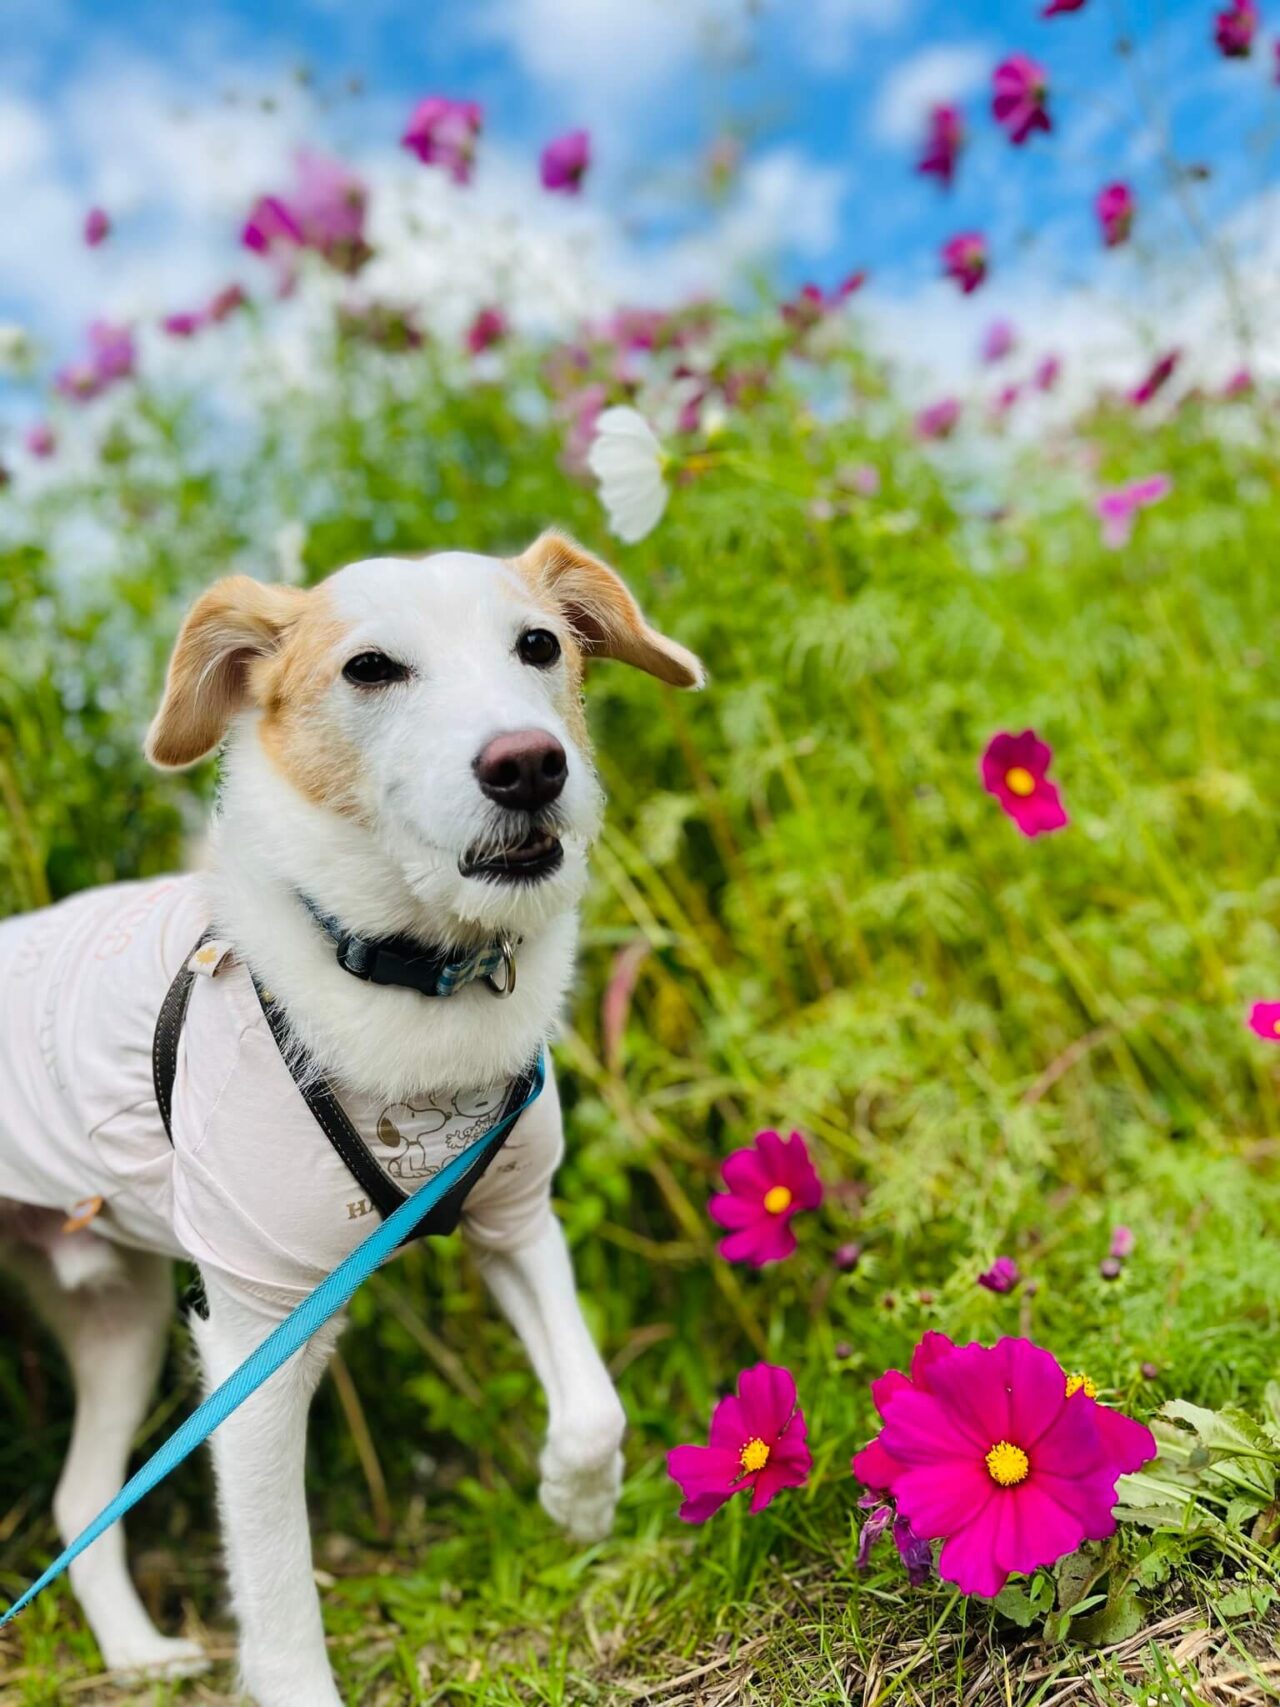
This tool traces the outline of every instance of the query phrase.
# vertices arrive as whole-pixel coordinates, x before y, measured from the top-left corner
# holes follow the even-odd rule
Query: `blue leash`
[[[422,1186],[373,1231],[192,1414],[125,1485],[112,1501],[0,1618],[2,1629],[96,1540],[126,1514],[199,1446],[348,1302],[365,1280],[388,1258],[437,1203],[468,1172],[478,1152],[495,1143],[539,1096],[546,1081],[545,1057],[540,1053],[535,1065],[532,1086],[523,1102]]]

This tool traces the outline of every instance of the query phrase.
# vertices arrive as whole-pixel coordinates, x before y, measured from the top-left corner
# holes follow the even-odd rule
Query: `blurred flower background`
[[[455,546],[510,552],[557,523],[615,562],[658,622],[706,657],[711,686],[692,701],[604,668],[588,690],[610,810],[585,919],[580,979],[558,1050],[570,1135],[559,1198],[593,1328],[620,1383],[632,1426],[618,1538],[575,1552],[534,1506],[541,1400],[453,1246],[414,1251],[369,1286],[317,1411],[312,1497],[335,1659],[352,1702],[610,1702],[935,1700],[961,1676],[967,1701],[1148,1699],[1186,1678],[1211,1703],[1272,1699],[1280,1565],[1280,1211],[1275,1188],[1280,1072],[1280,702],[1277,698],[1280,12],[1242,0],[486,0],[416,12],[396,3],[0,5],[7,32],[0,145],[0,912],[197,858],[214,774],[157,778],[138,751],[174,630],[193,593],[229,569],[303,583],[363,554]],[[50,1551],[49,1501],[69,1416],[63,1374],[16,1293],[0,1293],[0,1586],[15,1594]],[[208,1483],[192,1464],[138,1515],[138,1575],[157,1615],[195,1630],[220,1617]],[[1001,1361],[1064,1418],[1054,1474],[1087,1488],[1087,1517],[1040,1535],[1034,1411],[990,1409],[954,1511],[925,1495],[964,1395]],[[0,1675],[25,1703],[62,1702],[95,1658],[71,1600],[58,1590],[0,1642]],[[901,1395],[942,1347],[948,1417],[913,1447]],[[164,1433],[193,1390],[180,1331],[147,1438]],[[877,1421],[910,1472],[860,1479]],[[1120,1430],[1145,1451],[1102,1453]]]

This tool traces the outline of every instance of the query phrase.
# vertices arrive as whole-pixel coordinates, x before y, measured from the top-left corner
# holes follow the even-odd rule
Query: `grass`
[[[1268,1531],[1243,1519],[1123,1531],[1097,1565],[1115,1624],[1059,1619],[1046,1600],[1026,1627],[941,1585],[909,1591],[890,1551],[863,1576],[852,1565],[859,1514],[847,1460],[874,1428],[866,1384],[935,1326],[961,1338],[1029,1333],[1144,1419],[1173,1398],[1262,1418],[1280,1328],[1277,1061],[1242,1024],[1248,1002],[1280,989],[1280,887],[1274,802],[1280,792],[1274,577],[1280,498],[1264,439],[1198,405],[1143,433],[1114,413],[1081,423],[1109,479],[1169,468],[1176,489],[1120,554],[1102,550],[1067,446],[1008,462],[1006,510],[960,466],[943,477],[909,445],[860,357],[831,359],[853,402],[819,426],[764,331],[748,323],[725,333],[773,364],[774,388],[686,485],[652,541],[613,556],[657,620],[707,657],[711,689],[687,700],[611,666],[588,690],[611,811],[585,924],[580,985],[558,1052],[570,1152],[558,1186],[587,1310],[630,1415],[627,1483],[616,1537],[584,1552],[556,1536],[533,1496],[542,1407],[531,1376],[456,1250],[414,1251],[356,1301],[341,1387],[327,1382],[316,1408],[310,1483],[328,1626],[346,1699],[371,1703],[860,1703],[1257,1702],[1275,1697],[1280,1566]],[[208,789],[149,778],[134,755],[179,606],[269,533],[264,517],[303,513],[313,573],[376,547],[517,547],[553,519],[608,552],[593,497],[556,470],[554,438],[513,415],[496,389],[452,390],[425,352],[388,361],[336,356],[323,398],[280,400],[252,454],[208,466],[200,417],[166,399],[140,397],[93,480],[56,501],[121,531],[117,557],[90,585],[69,575],[46,507],[12,528],[0,607],[0,903],[10,907],[176,859]],[[811,1483],[754,1520],[731,1508],[697,1532],[679,1526],[664,1451],[703,1432],[714,1398],[761,1356],[794,1368],[816,1458]],[[14,1293],[0,1297],[0,1587],[15,1592],[50,1552],[48,1502],[68,1424],[63,1378]],[[767,1124],[807,1131],[829,1191],[790,1262],[757,1276],[719,1262],[704,1205],[722,1157]],[[143,1591],[159,1613],[227,1645],[205,1469],[191,1466],[146,1505],[133,1529]],[[0,1703],[227,1700],[228,1675],[149,1693],[101,1685],[78,1613],[60,1588],[0,1642]],[[977,755],[994,729],[1029,726],[1050,740],[1073,826],[1036,844],[1020,840],[976,782]],[[996,1252],[1014,1254],[1028,1283],[1000,1298],[974,1283]],[[1126,1223],[1138,1244],[1118,1281],[1098,1274],[1113,1225]],[[179,1339],[153,1435],[192,1393]],[[881,470],[879,498],[850,498],[841,471],[863,461]],[[864,1251],[850,1274],[831,1263],[850,1239]]]

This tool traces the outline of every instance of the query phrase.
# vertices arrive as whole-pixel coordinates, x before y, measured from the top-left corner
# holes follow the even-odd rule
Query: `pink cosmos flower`
[[[820,1207],[824,1192],[802,1136],[794,1131],[785,1142],[775,1130],[758,1133],[753,1145],[736,1151],[726,1158],[721,1169],[726,1191],[711,1198],[708,1207],[712,1220],[729,1231],[717,1249],[728,1262],[746,1261],[756,1267],[788,1257],[798,1245],[790,1224],[795,1214]]]
[[[1114,1258],[1123,1261],[1131,1256],[1136,1246],[1136,1237],[1131,1228],[1124,1224],[1118,1224],[1112,1231],[1109,1247],[1109,1255]]]
[[[948,396],[917,412],[914,423],[915,437],[923,441],[949,438],[958,423],[962,410],[960,400]]]
[[[780,304],[780,315],[788,325],[801,332],[806,331],[836,310],[865,284],[867,275],[865,270],[856,270],[847,276],[829,292],[824,292],[820,286],[810,283],[803,284],[795,297]]]
[[[87,335],[90,351],[88,359],[70,364],[59,371],[55,378],[55,387],[59,393],[76,401],[86,401],[99,395],[115,383],[132,375],[136,357],[134,341],[129,328],[102,321],[95,321],[89,325]]]
[[[583,128],[568,133],[550,142],[543,150],[540,161],[541,182],[547,190],[568,194],[578,194],[591,161],[591,146],[589,133]]]
[[[478,311],[465,333],[466,347],[472,355],[477,355],[501,342],[508,335],[509,323],[501,308],[487,307]]]
[[[89,209],[85,217],[83,228],[83,239],[87,246],[96,247],[102,244],[110,234],[111,224],[109,217],[102,208],[96,206]]]
[[[964,294],[971,294],[984,281],[989,269],[989,257],[986,239],[981,233],[969,232],[957,235],[944,244],[941,253],[944,274],[955,279]]]
[[[280,266],[282,289],[293,283],[293,253],[309,248],[342,273],[355,274],[372,253],[363,236],[368,196],[366,184],[340,162],[305,150],[296,157],[294,193],[287,199],[277,195],[262,196],[255,203],[242,230],[242,244],[255,252],[275,259]]]
[[[1022,393],[1022,386],[1016,383],[1010,383],[1001,388],[994,400],[992,407],[992,412],[996,419],[1004,417],[1011,411],[1018,401]]]
[[[444,96],[428,96],[415,107],[401,140],[402,145],[414,153],[423,164],[438,164],[446,170],[456,183],[465,184],[470,181],[474,164],[477,140],[483,125],[483,110],[478,103],[471,101],[456,101]]]
[[[940,104],[930,108],[925,144],[916,169],[922,175],[935,175],[943,187],[949,188],[953,182],[958,159],[966,141],[964,124],[960,111],[952,105]]]
[[[1042,9],[1041,18],[1047,18],[1062,14],[1072,13],[1082,10],[1088,0],[1049,0],[1048,4]]]
[[[1129,394],[1129,402],[1136,407],[1141,407],[1151,400],[1164,386],[1173,374],[1181,357],[1181,352],[1175,349],[1167,352],[1158,359],[1141,382]]]
[[[1254,0],[1229,0],[1228,7],[1215,15],[1214,40],[1224,57],[1240,58],[1249,57],[1259,24],[1259,12]]]
[[[1033,383],[1039,392],[1048,393],[1055,388],[1061,373],[1061,359],[1053,354],[1045,357],[1038,366],[1033,377]]]
[[[872,1385],[873,1399],[884,1423],[878,1437],[853,1458],[853,1471],[866,1486],[892,1495],[897,1511],[923,1540],[942,1539],[939,1574],[966,1594],[996,1595],[1012,1572],[1030,1572],[1113,1532],[1116,1481],[1156,1456],[1156,1444],[1148,1428],[1097,1403],[1095,1386],[1083,1375],[1068,1376],[1050,1353],[1025,1339],[1003,1338],[991,1349],[975,1343],[958,1348],[942,1334],[927,1333],[916,1348],[909,1377],[893,1369]]]
[[[1137,512],[1165,498],[1172,489],[1172,480],[1167,474],[1157,474],[1133,481],[1121,487],[1099,493],[1095,501],[1095,511],[1101,523],[1103,543],[1111,550],[1121,549],[1131,537]]]
[[[980,349],[981,357],[984,362],[991,364],[1001,361],[1014,350],[1017,340],[1014,328],[1008,320],[1000,319],[991,323],[984,335]]]
[[[1023,145],[1034,131],[1050,131],[1052,127],[1047,109],[1048,79],[1044,68],[1025,54],[1012,54],[994,71],[992,110],[997,121],[1005,128],[1012,144]]]
[[[184,339],[192,337],[206,324],[207,317],[204,311],[184,311],[165,316],[161,322],[162,328],[169,336]]]
[[[1006,1294],[1014,1290],[1022,1278],[1016,1261],[1008,1256],[997,1256],[991,1266],[977,1277],[977,1283],[989,1291],[999,1294]]]
[[[1136,203],[1131,188],[1124,182],[1115,182],[1104,187],[1096,197],[1095,210],[1102,230],[1105,246],[1111,248],[1121,245],[1127,240],[1131,232],[1136,210]]]
[[[703,1523],[736,1494],[751,1489],[750,1513],[760,1513],[783,1488],[803,1486],[811,1468],[804,1415],[797,1402],[795,1381],[787,1369],[762,1363],[741,1372],[736,1395],[721,1399],[712,1414],[708,1446],[680,1445],[668,1452],[668,1472],[684,1494],[679,1516],[684,1522]]]
[[[248,303],[247,294],[242,286],[237,283],[232,283],[218,291],[210,301],[205,312],[211,323],[219,324]]]
[[[993,736],[981,759],[981,775],[984,788],[997,799],[1001,807],[1023,835],[1030,838],[1065,827],[1069,821],[1056,786],[1046,777],[1053,750],[1029,728],[1017,735],[1002,731]]]
[[[24,436],[25,447],[33,457],[43,460],[51,458],[55,453],[57,446],[56,437],[48,422],[36,422],[29,427]]]
[[[1251,1009],[1248,1021],[1250,1029],[1258,1036],[1269,1042],[1280,1042],[1280,1001],[1262,1001],[1254,1004]]]
[[[1234,371],[1224,384],[1222,392],[1223,398],[1229,400],[1251,394],[1255,384],[1252,373],[1246,366]]]

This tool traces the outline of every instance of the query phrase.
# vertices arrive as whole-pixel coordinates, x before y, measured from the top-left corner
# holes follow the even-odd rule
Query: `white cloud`
[[[979,42],[931,45],[903,61],[886,77],[872,115],[872,131],[880,140],[895,145],[908,145],[920,141],[930,105],[961,101],[986,82],[994,62],[992,51]]]
[[[808,68],[819,72],[836,73],[847,69],[859,38],[868,32],[887,33],[901,29],[915,12],[917,0],[808,0],[802,20],[796,19],[793,11],[793,46]]]

